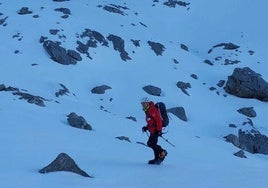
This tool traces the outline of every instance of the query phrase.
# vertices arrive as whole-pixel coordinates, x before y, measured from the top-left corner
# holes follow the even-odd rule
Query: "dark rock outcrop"
[[[61,84],[59,85],[63,88],[61,89],[55,93],[56,97],[57,97],[69,94],[70,93],[68,89],[65,85]]]
[[[46,99],[42,97],[33,95],[23,92],[17,91],[19,92],[14,92],[13,95],[17,95],[21,97],[18,99],[24,99],[28,101],[26,102],[33,104],[43,107],[45,107],[45,103],[44,102]]]
[[[111,89],[113,89],[109,86],[105,85],[100,85],[102,86],[97,86],[92,89],[91,92],[95,94],[104,94],[106,90]]]
[[[47,53],[50,55],[51,59],[58,63],[65,65],[68,65],[73,64],[73,65],[77,63],[77,60],[81,60],[82,59],[78,53],[75,54],[75,51],[68,51],[64,48],[59,45],[58,43],[48,40],[43,43],[43,46]]]
[[[68,115],[66,116],[68,117],[67,120],[69,124],[73,127],[81,129],[90,130],[92,130],[92,126],[88,124],[86,120],[81,116],[79,116],[75,113],[73,112]]]
[[[125,50],[124,40],[120,37],[115,35],[111,35],[111,34],[106,38],[113,43],[114,50],[118,51],[119,53],[120,51],[120,56],[123,61],[131,60],[131,59],[128,54]]]
[[[31,9],[30,11],[28,7],[22,7],[18,12],[18,14],[22,15],[31,14],[32,13]]]
[[[247,158],[244,151],[242,150],[239,151],[233,154],[236,156],[242,158]]]
[[[254,154],[257,153],[268,155],[268,137],[255,130],[254,132],[244,131],[240,129],[239,128],[238,135],[239,136],[237,136],[233,134],[229,134],[229,135],[225,137],[226,141],[231,143],[237,147],[244,150]]]
[[[185,7],[191,4],[183,1],[173,0],[167,0],[169,1],[162,3],[165,5],[169,7],[174,8],[176,7],[176,5],[180,6],[184,6]]]
[[[246,66],[245,68],[235,68],[232,75],[228,77],[228,79],[225,87],[224,88],[226,92],[239,97],[246,98],[255,98],[264,101],[268,101],[268,83],[262,78],[260,74],[258,74]]]
[[[122,10],[126,10],[129,8],[113,4],[109,4],[111,5],[107,5],[103,6],[103,10],[105,10],[109,12],[119,14],[123,16],[128,15]]]
[[[256,113],[253,107],[245,107],[243,108],[242,108],[238,110],[237,111],[242,114],[248,117],[256,117]]]
[[[123,141],[127,141],[127,142],[131,143],[130,139],[128,137],[124,136],[120,136],[116,137],[116,138]]]
[[[40,170],[39,169],[39,173],[43,173],[42,174],[51,172],[64,171],[75,173],[85,177],[91,177],[84,171],[79,168],[75,162],[71,157],[64,153],[60,153],[54,161],[52,162],[47,166]]]
[[[178,82],[176,83],[178,84],[176,84],[178,88],[180,88],[182,91],[184,93],[189,96],[191,96],[189,94],[186,90],[189,88],[191,88],[191,84],[189,83],[187,83],[180,81]]]
[[[148,41],[148,43],[151,48],[155,53],[157,56],[159,55],[163,55],[162,54],[165,49],[164,45],[160,43],[151,41]]]
[[[169,112],[173,114],[179,118],[184,121],[187,121],[187,117],[185,111],[183,107],[175,107],[173,108],[167,109],[167,112]]]
[[[157,96],[161,96],[162,91],[161,88],[155,87],[157,86],[148,85],[146,86],[144,86],[143,89],[144,91],[151,95]]]

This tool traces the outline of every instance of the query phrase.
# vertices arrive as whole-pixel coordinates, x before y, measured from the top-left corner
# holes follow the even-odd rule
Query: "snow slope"
[[[266,23],[268,2],[259,0],[253,2],[248,0],[202,1],[186,1],[191,4],[185,7],[177,6],[173,8],[162,5],[165,1],[95,0],[86,0],[61,2],[33,0],[24,1],[0,0],[0,19],[7,17],[4,24],[0,25],[1,39],[0,51],[1,57],[1,67],[0,84],[18,88],[31,94],[41,96],[48,100],[45,107],[30,104],[9,92],[0,92],[1,103],[0,108],[1,124],[0,128],[1,158],[0,184],[2,188],[33,187],[77,187],[81,188],[86,187],[181,187],[185,188],[202,187],[210,188],[233,187],[266,187],[268,158],[264,155],[246,153],[247,160],[233,156],[239,149],[224,141],[223,137],[233,131],[229,126],[230,123],[241,124],[248,119],[237,112],[238,108],[253,106],[257,113],[257,117],[253,118],[254,126],[264,133],[268,133],[267,103],[251,99],[242,99],[226,94],[223,88],[216,86],[219,80],[226,80],[235,67],[249,67],[262,75],[268,81],[268,75],[266,62],[268,58],[266,52],[268,41],[266,35],[268,28]],[[141,133],[141,127],[145,125],[144,115],[140,105],[140,99],[148,95],[152,100],[165,102],[168,108],[183,106],[189,121],[185,122],[170,114],[171,121],[165,136],[177,147],[173,147],[160,138],[159,143],[170,152],[163,164],[158,166],[148,166],[147,161],[153,157],[151,150],[135,142],[147,142],[147,135]],[[124,62],[110,42],[108,47],[99,45],[89,50],[92,60],[83,55],[83,60],[75,65],[61,65],[51,60],[39,40],[42,35],[51,40],[60,41],[62,47],[76,50],[78,37],[86,28],[97,31],[106,37],[110,34],[120,36],[125,42],[125,48],[132,60]],[[67,172],[58,172],[40,175],[39,170],[54,160],[60,152],[66,153],[75,160],[78,166],[95,178],[86,178],[76,174]],[[82,116],[93,126],[94,132],[76,129],[68,125],[66,115],[72,112]],[[240,46],[239,53],[216,48],[209,54],[209,49],[222,42],[231,42]],[[150,96],[141,88],[147,85],[155,85],[163,90],[163,96]],[[125,16],[103,10],[102,7],[111,4],[129,8],[124,10]],[[156,55],[150,48],[148,41],[158,42],[166,47],[162,55]],[[91,88],[105,84],[113,88],[100,95],[91,93]],[[192,87],[187,90],[190,96],[185,95],[176,85],[178,81],[189,82]],[[54,95],[60,88],[60,82],[69,89],[70,94],[58,98]],[[71,9],[71,15],[66,19],[61,18],[62,13],[54,10],[61,7]],[[34,13],[25,15],[16,13],[23,7],[28,7]],[[219,61],[213,61],[213,67],[203,62],[207,59],[213,59],[219,56],[224,57]],[[237,64],[224,65],[224,58],[241,61]],[[131,143],[116,139],[117,135],[130,137]],[[134,46],[130,39],[140,40],[140,47]],[[58,35],[49,34],[49,29],[59,29]],[[181,50],[180,44],[186,45],[190,51]],[[137,121],[126,119],[130,116],[135,117]],[[191,74],[197,75],[198,79],[192,79]],[[211,91],[209,87],[216,87],[216,91]],[[250,50],[254,51],[253,55],[248,54]],[[173,63],[175,58],[179,63]]]

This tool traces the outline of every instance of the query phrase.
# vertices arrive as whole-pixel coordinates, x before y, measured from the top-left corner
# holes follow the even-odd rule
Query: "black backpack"
[[[168,126],[169,122],[169,120],[165,104],[162,102],[157,102],[155,105],[155,106],[159,111],[162,121],[162,126],[164,127]]]

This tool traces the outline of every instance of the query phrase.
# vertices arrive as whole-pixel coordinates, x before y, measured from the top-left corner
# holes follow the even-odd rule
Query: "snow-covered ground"
[[[264,155],[246,153],[246,160],[232,155],[240,149],[224,141],[223,137],[232,132],[229,123],[242,124],[247,118],[237,112],[238,108],[253,106],[258,116],[253,118],[254,126],[264,133],[268,133],[267,103],[252,99],[237,98],[226,93],[223,88],[217,86],[218,80],[226,80],[236,67],[249,67],[268,81],[267,61],[268,27],[266,23],[268,2],[263,0],[251,1],[247,0],[201,1],[186,1],[191,4],[184,7],[177,5],[174,9],[162,4],[166,1],[96,0],[65,1],[61,2],[34,0],[21,1],[9,0],[0,0],[0,20],[6,19],[0,27],[1,43],[0,47],[1,63],[0,84],[18,88],[22,91],[48,99],[43,107],[28,103],[10,92],[0,92],[0,115],[1,119],[0,134],[0,183],[1,188],[10,188],[87,187],[181,187],[185,188],[202,187],[210,188],[253,187],[267,187],[268,156]],[[181,106],[185,109],[188,121],[184,122],[170,113],[170,124],[164,136],[176,146],[171,146],[160,138],[159,143],[169,152],[165,162],[158,166],[147,165],[147,161],[153,157],[152,150],[135,142],[147,143],[147,134],[142,134],[141,127],[145,125],[144,115],[139,100],[146,95],[154,101],[164,101],[168,108]],[[63,48],[76,50],[76,40],[84,40],[77,37],[87,28],[97,31],[106,37],[110,34],[120,36],[125,42],[125,48],[131,58],[128,62],[121,59],[118,51],[114,51],[112,43],[107,47],[98,44],[98,48],[89,48],[91,59],[82,54],[83,60],[74,65],[61,65],[51,60],[39,40],[42,35],[52,41],[60,41]],[[37,171],[50,164],[62,151],[74,159],[78,166],[94,178],[86,178],[70,172],[58,172],[41,174]],[[82,115],[95,130],[89,131],[73,128],[68,124],[66,115],[72,112]],[[215,45],[230,42],[239,45],[239,52],[228,51],[221,48],[214,48],[211,54],[207,52]],[[163,93],[160,97],[148,95],[141,87],[152,85],[162,88]],[[166,46],[163,54],[157,56],[147,43],[149,41],[157,42]],[[102,7],[113,4],[120,6],[125,16],[105,11]],[[102,94],[91,94],[91,88],[104,84],[113,88]],[[188,82],[192,85],[188,90],[189,96],[183,93],[175,84],[179,81]],[[57,98],[54,94],[61,88],[59,84],[64,84],[71,93]],[[63,13],[53,10],[57,8],[70,8],[71,14],[67,19],[61,18]],[[16,13],[23,7],[28,7],[33,14],[21,15]],[[224,65],[224,58],[241,61],[237,64]],[[203,62],[207,59],[212,60],[219,56],[224,57],[219,61],[214,61],[212,66]],[[117,135],[129,137],[131,143],[117,139]],[[130,39],[140,40],[140,47],[134,46]],[[49,29],[59,29],[58,35],[49,34]],[[181,44],[187,45],[189,51],[181,50]],[[126,119],[130,116],[135,117],[137,121]],[[191,74],[197,75],[198,79],[192,79]],[[217,91],[211,91],[209,87],[215,87]],[[253,56],[247,51],[254,51]],[[175,58],[179,63],[173,63]]]

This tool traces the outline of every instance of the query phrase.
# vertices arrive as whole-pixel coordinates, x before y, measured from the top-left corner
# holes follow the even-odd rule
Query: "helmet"
[[[141,99],[141,103],[147,103],[151,100],[147,97],[144,97]]]

